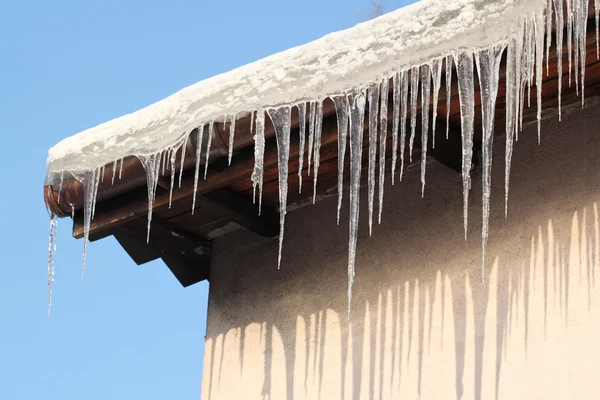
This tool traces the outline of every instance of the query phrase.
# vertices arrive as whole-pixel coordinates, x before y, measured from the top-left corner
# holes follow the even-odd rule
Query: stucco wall
[[[515,147],[508,220],[504,220],[504,140],[497,140],[494,157],[491,221],[486,280],[481,281],[481,176],[475,176],[467,242],[463,237],[461,177],[433,160],[428,167],[425,199],[421,199],[418,169],[410,173],[400,185],[386,187],[383,223],[374,227],[373,236],[368,237],[367,202],[363,195],[352,316],[347,322],[347,206],[342,213],[342,226],[335,226],[335,198],[288,215],[281,271],[277,270],[277,240],[266,240],[249,233],[232,234],[214,243],[202,395],[202,399],[453,399],[600,399],[600,288],[595,279],[600,279],[600,107],[596,104],[564,114],[560,124],[553,118],[543,123],[542,145],[538,146],[535,125],[524,131]]]

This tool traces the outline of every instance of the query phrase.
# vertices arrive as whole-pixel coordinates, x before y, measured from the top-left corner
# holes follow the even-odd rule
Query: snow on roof
[[[110,121],[65,139],[50,149],[47,161],[48,180],[54,180],[60,171],[79,173],[97,168],[127,156],[153,154],[177,144],[197,126],[221,118],[225,115],[245,115],[251,111],[315,100],[365,87],[397,71],[444,56],[462,48],[481,48],[508,37],[518,16],[528,12],[540,12],[548,0],[424,0],[346,30],[330,34],[310,43],[288,50],[192,85],[160,101],[138,111]]]

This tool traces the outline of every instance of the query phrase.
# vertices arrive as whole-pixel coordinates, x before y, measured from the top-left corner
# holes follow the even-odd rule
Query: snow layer
[[[50,149],[47,161],[48,178],[55,183],[61,170],[76,174],[93,169],[130,155],[149,156],[178,143],[194,128],[214,120],[222,120],[225,115],[245,115],[252,111],[320,99],[374,83],[407,66],[420,64],[433,58],[463,48],[478,48],[506,38],[518,15],[531,11],[536,11],[545,5],[546,0],[425,0],[346,30],[331,34],[308,44],[291,49],[192,85],[148,107],[84,131],[62,141]]]

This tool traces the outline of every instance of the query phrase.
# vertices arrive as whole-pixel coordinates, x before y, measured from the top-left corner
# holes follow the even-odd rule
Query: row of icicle
[[[471,187],[475,99],[474,78],[476,67],[479,80],[482,115],[482,198],[483,208],[482,245],[482,279],[485,271],[486,246],[488,241],[493,135],[500,64],[503,53],[507,53],[506,72],[505,216],[507,212],[511,161],[514,143],[523,127],[523,113],[525,102],[530,106],[532,85],[536,85],[537,103],[538,140],[541,140],[541,100],[544,51],[548,75],[553,22],[558,27],[566,25],[566,41],[568,52],[568,85],[574,84],[584,103],[588,0],[548,0],[545,9],[520,17],[514,24],[512,34],[508,39],[479,50],[461,50],[433,59],[429,63],[405,68],[375,82],[341,95],[331,96],[336,108],[338,132],[338,187],[337,220],[339,225],[342,201],[344,165],[348,141],[350,150],[348,281],[348,313],[351,305],[357,243],[365,114],[368,106],[368,195],[369,233],[372,233],[375,193],[378,189],[378,220],[381,224],[384,196],[386,139],[388,128],[388,98],[391,85],[393,103],[391,180],[394,185],[400,153],[399,180],[404,175],[406,139],[411,159],[416,134],[419,89],[422,121],[421,138],[422,159],[421,164],[422,195],[424,196],[430,119],[428,111],[433,99],[432,132],[436,130],[438,99],[442,84],[442,64],[445,68],[446,110],[446,139],[448,135],[453,62],[457,71],[461,121],[465,239],[467,234],[468,210],[468,194]],[[265,142],[265,113],[269,115],[275,128],[278,155],[280,226],[278,268],[281,260],[287,202],[291,122],[291,105],[252,112],[250,132],[254,132],[255,165],[251,177],[261,213]],[[308,174],[313,167],[313,204],[316,198],[320,153],[323,111],[323,99],[295,105],[299,114],[299,190],[302,191],[302,176],[305,148],[307,146]],[[146,170],[148,190],[148,241],[150,236],[153,205],[159,177],[164,175],[167,167],[171,174],[171,198],[175,182],[176,152],[184,155],[187,138],[174,147],[146,156],[138,156]],[[90,226],[94,216],[99,183],[104,179],[104,166],[75,177],[84,184],[84,243],[82,275],[85,267]],[[204,178],[207,177],[214,121],[198,124],[194,194],[192,214],[194,210],[203,150],[205,155]],[[48,264],[49,312],[52,305],[52,287],[54,280],[54,255],[56,248],[57,219],[51,214]],[[561,120],[563,29],[557,29],[555,36],[558,73],[558,113]],[[595,11],[597,56],[600,60],[600,0],[594,0]],[[236,115],[230,115],[229,164],[232,160]],[[112,184],[115,180],[117,167],[120,161],[119,180],[122,175],[123,163],[123,159],[113,162]],[[182,158],[179,181],[181,187],[184,163]],[[207,136],[206,150],[202,148],[205,132]],[[435,147],[435,134],[432,134],[432,147]],[[408,120],[409,98],[411,112]]]

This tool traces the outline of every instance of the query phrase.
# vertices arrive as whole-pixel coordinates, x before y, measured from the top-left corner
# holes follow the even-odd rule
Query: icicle
[[[421,165],[422,198],[424,196],[426,169],[426,163],[428,142],[429,126],[429,113],[431,90],[431,70],[429,65],[422,65],[422,92],[421,99],[422,107],[421,111],[422,121],[421,146],[421,154],[422,156]]]
[[[461,116],[462,148],[462,166],[463,188],[463,196],[464,204],[463,209],[465,240],[466,240],[468,221],[468,197],[471,186],[471,180],[470,175],[472,160],[473,142],[474,120],[474,99],[473,64],[473,54],[464,50],[455,55],[455,62],[457,69]]]
[[[153,207],[159,176],[161,153],[157,153],[149,156],[140,156],[139,158],[143,165],[146,173],[147,186],[148,192],[148,210],[147,233],[147,243],[149,243]]]
[[[254,111],[251,111],[250,114],[250,128],[249,132],[252,133],[254,126],[253,127],[254,123]]]
[[[495,110],[499,79],[499,69],[503,51],[505,46],[502,44],[497,44],[488,49],[476,54],[476,60],[479,78],[482,107],[482,161],[483,165],[482,172],[482,201],[483,207],[482,244],[482,281],[485,277],[485,268],[486,250],[489,233],[489,213],[490,207],[491,185],[492,152],[493,146],[493,131],[495,120]],[[540,63],[538,67],[539,72],[544,71],[541,67],[541,58],[538,56]]]
[[[521,66],[520,59],[523,45],[522,26],[518,26],[520,35],[511,39],[507,50],[506,83],[506,141],[505,164],[505,218],[507,217],[510,176],[511,163],[513,150],[513,142],[518,126],[519,99],[520,91]]]
[[[232,157],[233,156],[234,144],[235,129],[236,123],[236,114],[233,114],[231,119],[229,133],[229,137],[228,158],[228,165],[231,165]]]
[[[572,52],[573,30],[573,20],[572,7],[571,0],[566,0],[567,12],[567,44],[568,52],[569,74],[569,82],[568,84],[571,88],[572,76]]]
[[[317,105],[317,113],[315,118],[314,139],[314,157],[313,164],[314,168],[313,185],[313,204],[315,204],[316,200],[317,189],[318,173],[320,165],[320,154],[321,140],[322,130],[323,112],[323,108],[322,101],[319,101]]]
[[[186,150],[187,140],[187,136],[186,136],[181,145],[181,150],[180,171],[178,184],[178,187],[181,188],[184,169],[185,164]]]
[[[451,103],[451,93],[452,71],[452,56],[448,55],[445,59],[446,77],[446,140],[449,136],[449,126]]]
[[[117,162],[116,159],[113,163],[112,168],[112,173],[111,186],[114,185],[115,178],[116,176]]]
[[[262,203],[263,180],[264,174],[264,161],[265,141],[264,132],[265,118],[264,111],[257,111],[256,122],[256,128],[254,138],[255,145],[254,148],[255,163],[251,178],[253,182],[253,198],[256,203],[256,192],[257,186],[259,191],[259,215],[260,215]]]
[[[379,84],[371,84],[368,89],[369,113],[369,146],[368,169],[368,200],[369,222],[369,234],[372,235],[372,221],[374,206],[374,198],[376,178],[375,179],[376,165],[377,144],[378,134],[378,121],[379,99]]]
[[[278,268],[280,268],[284,231],[287,204],[288,182],[288,167],[290,148],[290,134],[291,108],[288,106],[277,109],[270,109],[268,112],[274,126],[276,135],[278,155],[279,191],[279,198],[280,228],[279,241]],[[318,107],[322,110],[322,106]]]
[[[580,59],[581,81],[581,92],[582,108],[584,107],[585,101],[585,76],[586,68],[587,48],[586,38],[587,28],[588,4],[588,0],[582,0],[580,4],[580,28],[579,47]]]
[[[83,279],[87,257],[87,253],[89,238],[90,227],[92,218],[92,212],[94,199],[95,183],[97,180],[98,170],[92,170],[84,173],[76,178],[83,183],[84,197],[83,212],[84,228],[83,247],[82,270],[82,279]],[[74,210],[73,205],[71,210]]]
[[[531,25],[535,22],[532,20],[526,19],[525,27],[526,47],[525,57],[526,59],[526,78],[527,100],[527,106],[530,107],[531,105],[531,89],[533,78],[535,54],[535,48],[534,44],[535,38],[535,31]]]
[[[576,94],[579,95],[579,40],[581,35],[580,28],[579,19],[580,7],[579,2],[583,0],[573,0],[572,7],[573,19],[573,41],[572,46],[574,62],[574,78],[576,89]]]
[[[543,17],[540,13],[533,21],[534,23],[535,36],[536,52],[535,50],[536,58],[536,70],[535,74],[536,80],[537,108],[537,117],[538,139],[538,144],[541,144],[541,128],[542,106],[542,94],[543,72],[543,60],[544,42]]]
[[[205,165],[204,178],[206,180],[209,163],[210,155],[212,140],[214,125],[214,121],[211,121],[209,125],[208,132],[208,137],[205,161]]]
[[[385,77],[381,83],[380,94],[380,118],[379,161],[379,184],[378,188],[379,202],[379,208],[378,223],[381,224],[385,179],[385,168],[386,146],[387,137],[388,115],[389,80]]]
[[[400,100],[401,96],[400,91],[400,78],[398,73],[395,73],[393,77],[393,114],[392,143],[392,168],[391,175],[392,185],[396,184],[395,183],[395,174],[397,161],[398,145],[399,122],[400,114]]]
[[[419,85],[419,80],[420,72],[418,66],[411,69],[411,85],[410,89],[411,93],[411,134],[409,144],[409,162],[412,163],[412,158],[414,141],[416,133],[417,109],[417,104]]]
[[[558,78],[558,107],[559,121],[563,120],[562,119],[562,108],[561,104],[562,90],[562,81],[563,67],[562,63],[563,47],[563,29],[561,28],[564,26],[563,13],[563,0],[554,0],[555,14],[555,23],[556,27],[561,27],[556,29],[556,52],[557,56]]]
[[[50,212],[50,229],[49,236],[48,259],[48,274],[47,278],[48,290],[48,314],[49,316],[52,307],[53,293],[53,287],[55,272],[55,263],[56,243],[58,224],[58,220],[54,214]]]
[[[440,89],[441,85],[442,65],[442,59],[434,59],[431,66],[431,70],[433,82],[433,101],[432,138],[432,147],[435,148],[436,135],[437,109],[438,102]]]
[[[123,167],[124,162],[124,158],[122,158],[120,162],[119,179],[120,180],[122,179]]]
[[[345,156],[347,144],[349,110],[348,109],[348,100],[346,96],[337,96],[332,99],[335,105],[336,109],[338,132],[338,193],[337,216],[337,223],[339,226],[343,194],[343,178],[345,162]]]
[[[350,179],[349,232],[348,285],[348,318],[350,317],[353,283],[354,283],[356,251],[359,219],[359,203],[362,163],[362,150],[364,129],[365,99],[364,93],[352,94],[349,99],[350,107]]]
[[[160,175],[163,176],[165,175],[165,170],[167,163],[167,158],[170,158],[169,153],[170,149],[164,149],[161,154],[161,158],[160,165],[162,169]]]
[[[176,155],[177,149],[170,149],[170,159],[169,157],[171,175],[171,179],[169,195],[169,209],[171,209],[172,203],[172,198],[174,187],[175,177],[175,173]]]
[[[298,169],[299,187],[299,193],[303,192],[302,191],[302,174],[304,158],[304,154],[306,138],[306,103],[302,102],[297,105],[299,116],[299,165]]]
[[[546,56],[545,54],[546,62],[546,75],[549,76],[549,66],[550,50],[552,42],[552,4],[553,0],[547,0],[546,8],[545,12],[546,32]]]
[[[58,198],[57,203],[60,204],[61,194],[62,194],[62,190],[64,179],[64,171],[61,171],[60,174],[60,181],[59,185]]]
[[[309,177],[311,174],[311,167],[314,145],[315,132],[316,110],[316,102],[310,102],[309,119],[309,133],[308,154],[308,158],[307,171]]]
[[[597,55],[597,59],[600,60],[600,0],[594,0],[595,18],[595,25],[596,39]],[[589,13],[589,8],[588,11]]]
[[[101,170],[102,169],[97,169],[95,172],[95,180],[93,188],[92,199],[92,213],[91,217],[92,221],[94,219],[96,206],[98,189],[100,184]]]
[[[104,181],[105,170],[105,166],[103,165],[101,168],[101,175],[100,173],[101,179],[102,184]]]
[[[400,132],[401,130],[400,141],[401,166],[400,175],[400,181],[402,181],[404,166],[405,147],[406,137],[407,111],[408,113],[408,77],[405,70],[400,73],[401,97],[401,106],[402,108],[401,113]]]
[[[194,182],[194,186],[192,206],[192,214],[193,216],[196,206],[196,200],[197,194],[198,184],[200,169],[201,155],[203,136],[204,129],[204,125],[202,123],[197,129],[197,139],[196,158]]]

